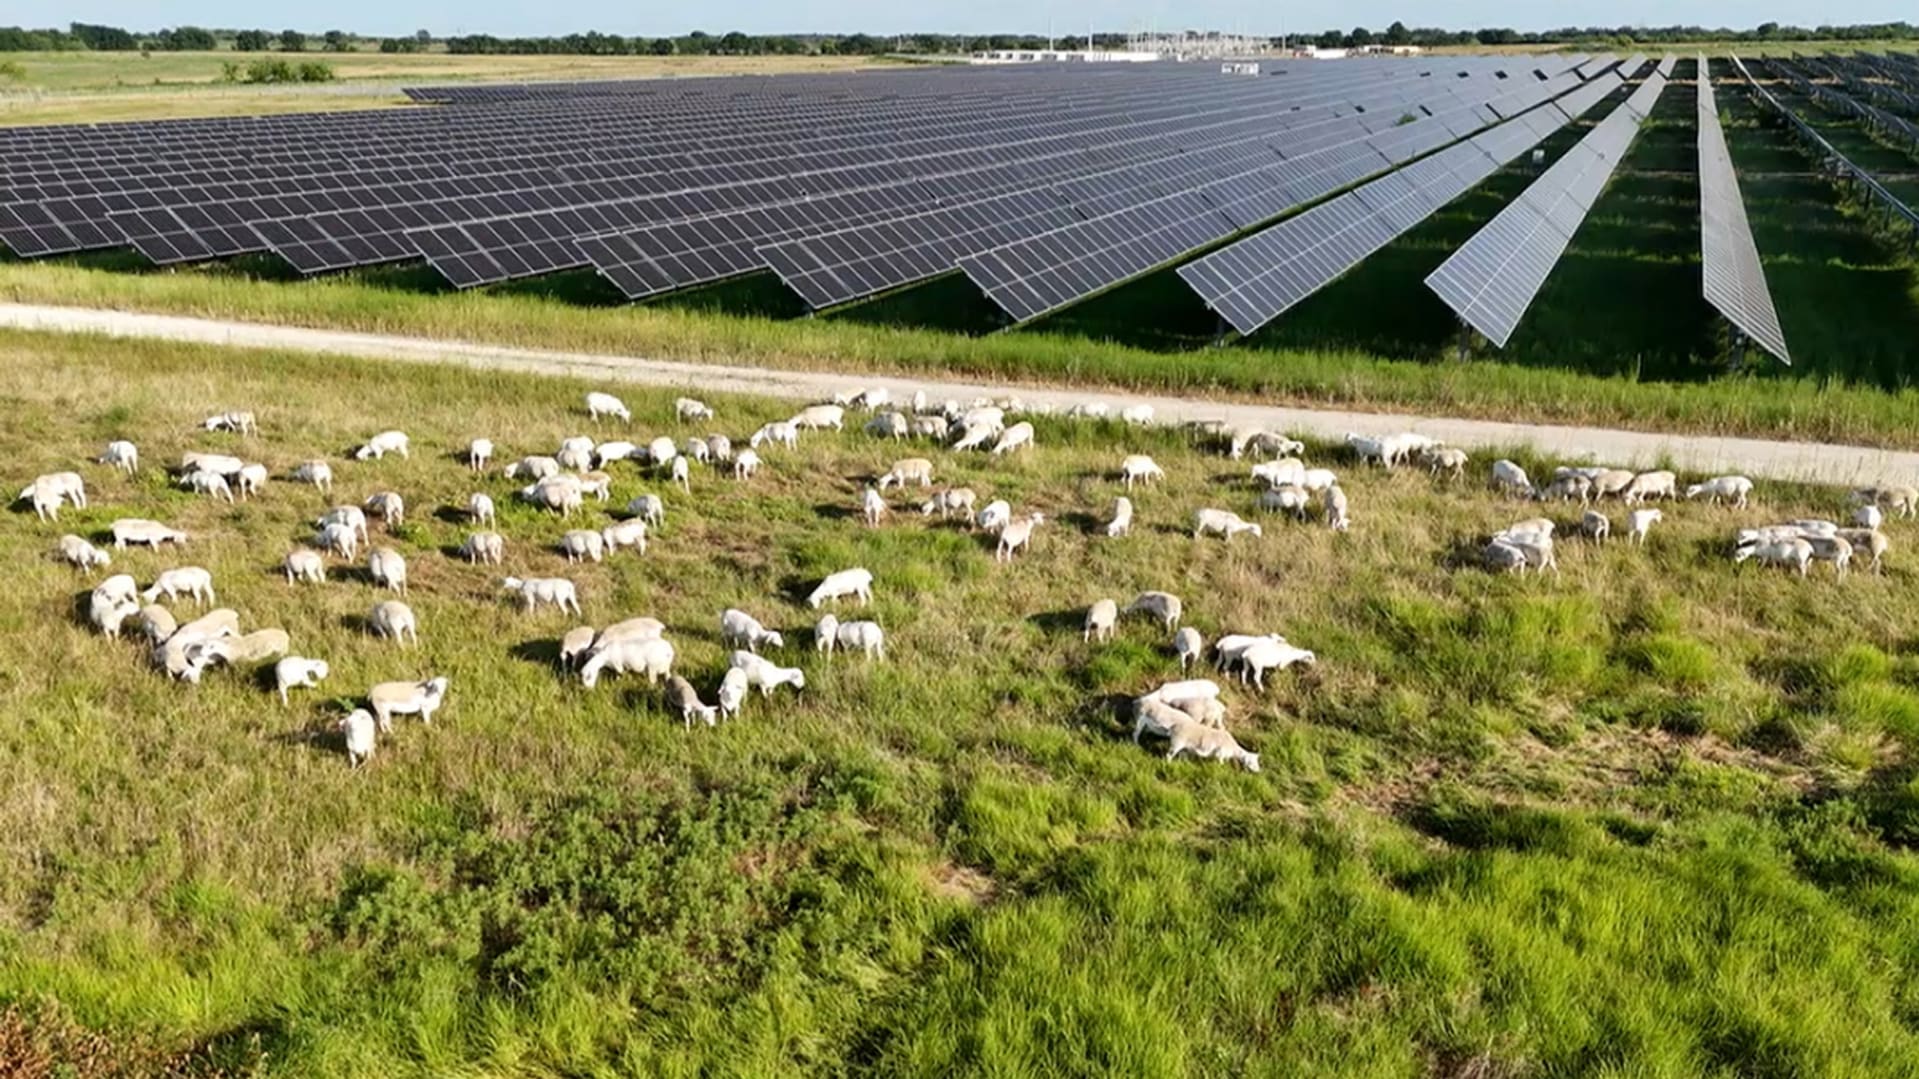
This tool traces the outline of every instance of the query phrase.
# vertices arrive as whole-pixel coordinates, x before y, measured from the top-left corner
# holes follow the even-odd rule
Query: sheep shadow
[[[446,506],[440,506],[435,509],[432,514],[433,519],[449,525],[459,526],[471,524],[473,520],[472,516],[464,507]]]
[[[822,519],[836,521],[858,519],[863,516],[860,511],[848,505],[841,503],[819,503],[813,507],[815,514]]]
[[[513,658],[549,671],[557,672],[563,677],[566,672],[560,665],[561,639],[557,638],[539,638],[523,641],[510,647],[508,651]]]
[[[1108,521],[1094,514],[1082,511],[1069,511],[1062,514],[1060,519],[1062,523],[1073,530],[1086,535],[1103,535]]]
[[[71,610],[72,617],[75,623],[83,627],[92,628],[91,609],[92,589],[75,593],[72,599]]]
[[[1447,545],[1437,556],[1437,564],[1439,568],[1451,571],[1472,570],[1486,570],[1485,555],[1487,543],[1473,539],[1458,539]]]
[[[1025,621],[1049,635],[1068,632],[1083,632],[1088,608],[1078,608],[1039,612],[1029,615]]]

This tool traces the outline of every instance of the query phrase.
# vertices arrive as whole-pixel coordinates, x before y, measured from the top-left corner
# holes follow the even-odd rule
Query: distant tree
[[[1383,37],[1383,43],[1389,46],[1405,46],[1412,44],[1412,33],[1402,21],[1394,21],[1388,28]]]
[[[234,44],[235,51],[250,52],[265,51],[270,48],[271,37],[265,30],[241,30],[235,35]]]
[[[1364,47],[1374,43],[1374,36],[1371,31],[1364,27],[1358,27],[1347,33],[1346,42],[1349,46],[1356,48]]]
[[[155,35],[155,46],[164,51],[211,51],[217,47],[217,40],[211,31],[202,28],[189,26],[170,29],[164,29]]]
[[[709,34],[698,30],[688,33],[676,50],[682,53],[696,55],[709,54],[713,52],[714,40]]]
[[[1346,36],[1343,32],[1335,30],[1321,33],[1315,41],[1317,47],[1325,49],[1336,49],[1344,46],[1346,42]]]
[[[296,70],[300,82],[319,82],[332,81],[335,77],[333,68],[325,63],[314,61],[301,63]]]
[[[653,40],[646,50],[654,56],[669,56],[675,53],[675,44],[672,38],[663,37]]]
[[[348,52],[353,50],[352,38],[343,30],[330,30],[325,33],[323,40],[325,50],[331,52]]]
[[[722,54],[741,55],[755,51],[753,39],[742,32],[734,31],[725,34],[719,39],[718,49]]]
[[[280,49],[285,52],[304,52],[307,45],[306,35],[300,31],[290,29],[281,31],[279,37]]]
[[[431,33],[425,29],[418,29],[413,36],[413,40],[423,48],[418,51],[424,51],[424,47],[430,45],[433,40]]]
[[[69,28],[72,35],[82,43],[85,48],[97,51],[136,51],[140,47],[137,39],[125,29],[116,27],[78,23],[71,23]]]

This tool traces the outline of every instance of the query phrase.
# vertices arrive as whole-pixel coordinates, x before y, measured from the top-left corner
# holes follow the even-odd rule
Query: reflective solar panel
[[[1784,363],[1791,362],[1745,211],[1735,169],[1721,127],[1707,60],[1700,56],[1697,107],[1703,297],[1749,339]]]

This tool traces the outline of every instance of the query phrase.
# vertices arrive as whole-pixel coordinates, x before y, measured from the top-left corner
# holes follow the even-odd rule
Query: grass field
[[[83,470],[95,504],[45,525],[15,506],[0,534],[15,599],[1,608],[0,786],[0,1056],[91,1060],[99,1074],[446,1075],[800,1073],[1453,1076],[1898,1074],[1919,1056],[1917,939],[1919,646],[1910,522],[1895,523],[1889,574],[1803,580],[1728,561],[1725,537],[1738,524],[1843,511],[1837,491],[1764,487],[1750,512],[1677,504],[1644,549],[1563,542],[1561,577],[1493,578],[1468,563],[1486,532],[1540,509],[1487,494],[1482,461],[1464,486],[1360,469],[1320,446],[1307,455],[1343,471],[1357,521],[1349,535],[1269,518],[1265,537],[1195,543],[1185,526],[1196,506],[1250,507],[1242,469],[1172,433],[1040,419],[1037,450],[1005,461],[931,451],[942,478],[1050,515],[1028,555],[998,566],[979,537],[905,511],[875,531],[851,516],[865,478],[922,448],[821,433],[740,484],[699,469],[646,554],[570,569],[549,548],[564,526],[510,502],[505,480],[473,477],[448,454],[483,433],[507,460],[587,429],[576,383],[459,370],[0,333],[1,448],[19,485],[43,470]],[[593,624],[646,613],[667,621],[682,671],[710,695],[724,661],[716,615],[739,604],[782,631],[809,684],[715,730],[684,731],[642,681],[615,680],[587,693],[554,672],[555,641],[571,619],[524,615],[498,595],[493,574],[448,556],[466,528],[450,510],[477,487],[499,497],[510,571],[574,576]],[[248,627],[277,624],[334,673],[285,711],[250,676],[218,672],[194,689],[153,676],[133,644],[95,637],[73,615],[87,581],[47,556],[55,536],[152,515],[194,535],[179,555],[121,554],[114,567],[146,580],[167,564],[204,564]],[[1162,632],[1134,622],[1103,646],[1074,639],[1086,604],[1151,587],[1177,591],[1202,632],[1279,630],[1320,659],[1261,693],[1229,688],[1233,730],[1264,759],[1260,774],[1160,756],[1126,737],[1117,702],[1177,673]],[[311,455],[336,460],[338,503],[391,487],[411,505],[391,544],[408,557],[423,643],[405,652],[370,640],[359,620],[380,596],[351,569],[296,590],[274,568],[329,500],[279,480],[257,502],[228,507],[172,489],[158,466],[190,447],[218,447],[284,470]],[[873,569],[889,662],[815,657],[799,593],[820,574],[855,563]],[[327,724],[372,681],[449,675],[449,705],[430,729],[404,720],[366,770],[348,769]],[[1097,538],[1124,452],[1152,452],[1169,479],[1142,492],[1132,538]],[[413,459],[355,463],[341,454],[375,428],[398,424],[414,436]],[[720,429],[740,436],[785,408],[712,394]],[[83,461],[116,436],[140,442],[146,471],[128,480]],[[196,432],[203,414],[248,406],[261,413],[257,439]],[[632,391],[636,434],[676,433],[667,397]],[[611,506],[660,487],[622,466]]]

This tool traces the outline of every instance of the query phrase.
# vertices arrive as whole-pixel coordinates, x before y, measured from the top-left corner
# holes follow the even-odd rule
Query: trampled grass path
[[[0,327],[457,365],[713,392],[728,392],[812,400],[857,387],[885,387],[899,400],[922,388],[934,400],[1010,395],[1062,408],[1097,398],[1115,411],[1137,403],[1151,404],[1160,423],[1219,420],[1337,441],[1344,433],[1377,434],[1413,430],[1472,451],[1530,446],[1543,456],[1638,467],[1661,464],[1690,473],[1740,473],[1768,479],[1843,485],[1919,481],[1919,453],[1849,445],[1671,434],[1395,414],[1273,407],[1190,398],[871,374],[783,370],[569,352],[94,309],[0,303]]]

